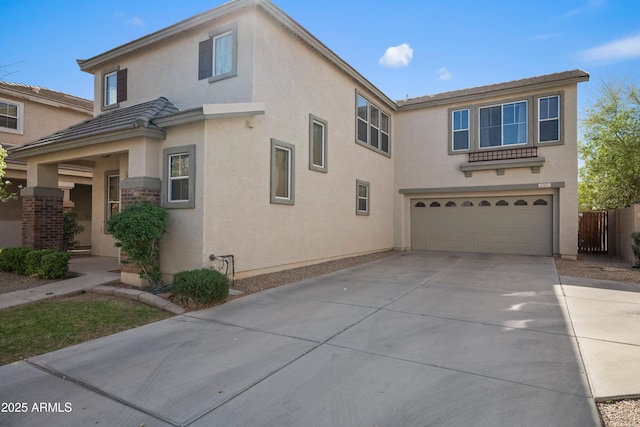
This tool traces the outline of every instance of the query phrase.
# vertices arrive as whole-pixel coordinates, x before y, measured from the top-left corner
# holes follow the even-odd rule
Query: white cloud
[[[143,27],[145,26],[145,22],[141,19],[137,17],[132,17],[134,18],[129,19],[126,21],[128,25],[129,24],[138,27]]]
[[[583,6],[570,10],[563,16],[567,17],[579,15],[601,6],[605,5],[605,0],[588,0]]]
[[[451,80],[454,78],[453,77],[450,71],[447,69],[443,67],[438,70],[439,78],[438,76],[439,80]]]
[[[559,37],[560,35],[561,34],[553,33],[548,33],[544,34],[540,34],[533,36],[529,37],[529,40],[546,40]]]
[[[614,61],[640,57],[640,35],[639,35],[629,37],[616,40],[581,52],[580,56],[583,60],[590,61]]]
[[[385,53],[379,60],[379,64],[388,67],[397,68],[407,66],[413,57],[413,50],[406,42],[398,46],[392,46],[386,49]]]

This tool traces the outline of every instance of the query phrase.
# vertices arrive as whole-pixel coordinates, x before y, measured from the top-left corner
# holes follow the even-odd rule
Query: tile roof
[[[42,87],[2,81],[0,81],[0,92],[11,92],[17,95],[20,95],[44,99],[68,105],[72,107],[84,110],[92,114],[93,110],[93,101],[56,91]]]
[[[179,111],[177,107],[166,98],[161,97],[155,100],[123,108],[116,109],[105,113],[83,122],[71,126],[65,129],[58,131],[53,134],[25,144],[22,148],[38,146],[46,144],[57,143],[109,133],[114,131],[132,129],[143,127],[151,129],[161,130],[163,129],[153,124],[153,119],[171,114]]]
[[[400,101],[396,101],[400,108],[413,106],[419,104],[427,104],[439,101],[453,100],[457,98],[462,98],[472,96],[484,95],[493,92],[527,87],[537,85],[576,79],[580,81],[588,80],[589,76],[587,72],[580,70],[572,70],[523,79],[477,87],[412,98]]]

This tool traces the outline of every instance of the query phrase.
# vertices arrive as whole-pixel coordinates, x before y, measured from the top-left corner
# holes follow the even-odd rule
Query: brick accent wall
[[[32,249],[62,249],[63,233],[63,191],[54,188],[36,187],[29,187],[21,190],[22,206],[22,245]]]

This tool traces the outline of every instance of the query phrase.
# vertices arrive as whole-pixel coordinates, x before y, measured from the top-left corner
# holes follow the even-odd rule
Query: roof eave
[[[81,70],[87,72],[92,73],[103,64],[117,58],[179,34],[189,30],[202,24],[234,12],[255,3],[256,0],[235,0],[227,3],[184,20],[165,28],[143,37],[88,59],[78,59],[77,62]]]
[[[134,128],[120,129],[118,130],[65,140],[54,140],[49,142],[14,148],[9,153],[12,158],[17,159],[24,159],[38,155],[47,154],[88,146],[132,138],[144,137],[162,140],[166,140],[166,132],[161,129],[142,127],[136,127]]]
[[[403,111],[452,104],[461,104],[466,103],[480,99],[486,99],[488,94],[492,97],[508,96],[515,94],[520,94],[524,92],[541,90],[576,84],[589,80],[589,74],[584,71],[584,74],[567,78],[530,84],[524,84],[520,86],[498,89],[493,88],[491,85],[486,86],[487,90],[482,90],[474,93],[448,97],[439,98],[431,100],[427,99],[417,102],[399,105],[399,110]]]

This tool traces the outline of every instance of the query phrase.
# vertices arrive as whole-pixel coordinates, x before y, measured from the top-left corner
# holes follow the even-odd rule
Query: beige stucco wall
[[[208,145],[215,143],[215,141],[204,142],[203,121],[170,128],[167,133],[167,138],[163,143],[155,161],[158,165],[162,165],[164,161],[162,150],[168,148],[195,145],[195,170],[196,174],[195,189],[195,208],[179,209],[169,209],[169,222],[167,232],[161,239],[160,252],[160,259],[163,272],[171,274],[181,271],[201,268],[209,265],[203,261],[203,213],[205,208],[204,197],[210,198],[208,184],[215,184],[215,176],[212,165],[206,163],[205,151]],[[215,204],[216,213],[220,211],[224,206],[217,200]],[[163,185],[167,184],[163,180]]]
[[[627,260],[630,264],[635,265],[636,259],[632,250],[633,240],[630,234],[636,231],[640,231],[640,205],[637,204],[630,207],[613,210],[609,211],[609,233],[614,233],[615,248],[610,248],[610,253],[612,252],[620,258]]]
[[[538,156],[546,158],[539,173],[533,174],[530,168],[506,169],[505,175],[497,175],[496,170],[474,171],[471,177],[467,177],[458,167],[469,160],[467,154],[448,155],[448,130],[449,109],[459,105],[451,104],[396,113],[395,132],[396,142],[394,156],[396,165],[395,176],[394,246],[405,249],[410,248],[410,230],[409,199],[413,197],[428,197],[429,193],[406,195],[399,194],[400,189],[492,186],[496,187],[523,184],[539,184],[563,182],[564,186],[558,190],[546,189],[508,192],[500,194],[555,194],[554,205],[557,211],[554,217],[554,252],[569,257],[575,257],[577,253],[577,116],[577,101],[575,84],[519,94],[474,100],[473,104],[495,103],[517,100],[525,96],[562,93],[563,111],[564,145],[538,145]],[[495,194],[491,193],[452,193],[452,196]],[[471,104],[467,102],[458,106],[463,107]]]
[[[210,103],[249,102],[253,95],[253,48],[251,30],[254,12],[246,14],[236,14],[224,17],[214,22],[206,23],[177,36],[120,58],[113,62],[104,64],[100,69],[95,71],[94,86],[95,114],[102,113],[102,73],[117,66],[121,69],[127,69],[127,100],[120,103],[120,107],[127,107],[164,96],[182,110],[198,107]],[[206,40],[210,31],[237,23],[238,31],[238,51],[237,76],[210,84],[207,79],[198,80],[198,56],[199,42]]]
[[[331,258],[386,249],[392,247],[392,160],[355,143],[355,97],[356,83],[263,15],[256,14],[255,52],[255,102],[265,102],[266,114],[250,117],[207,121],[205,127],[207,176],[204,189],[206,194],[203,227],[204,240],[203,263],[208,262],[208,254],[234,254],[236,263],[236,271],[248,274]],[[295,145],[295,206],[270,204],[270,138]],[[309,170],[309,113],[328,121],[328,173],[323,173]],[[371,182],[371,216],[356,216],[355,211],[356,179]],[[365,92],[375,103],[383,104]]]

